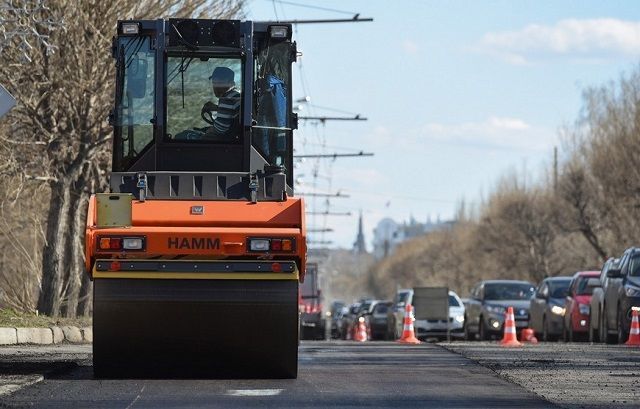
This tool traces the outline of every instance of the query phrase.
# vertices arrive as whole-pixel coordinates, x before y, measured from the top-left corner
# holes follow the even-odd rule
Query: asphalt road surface
[[[542,343],[535,345],[526,345],[521,348],[503,348],[494,342],[456,342],[441,344],[446,348],[459,353],[493,370],[501,376],[523,386],[563,408],[571,409],[620,408],[640,408],[640,347],[630,347],[622,345],[614,345],[579,343]]]
[[[522,387],[497,376],[495,372],[457,354],[435,345],[406,346],[383,342],[361,344],[346,342],[303,342],[300,348],[299,378],[294,380],[95,380],[92,375],[90,346],[63,345],[46,347],[0,348],[0,407],[69,408],[232,408],[250,407],[273,408],[343,408],[363,407],[396,408],[400,407],[431,408],[481,408],[496,407],[547,408],[553,405]]]

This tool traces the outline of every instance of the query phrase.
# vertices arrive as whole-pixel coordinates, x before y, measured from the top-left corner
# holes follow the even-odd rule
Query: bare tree
[[[104,170],[108,168],[108,152],[112,131],[105,120],[112,105],[114,70],[109,51],[117,20],[168,17],[236,17],[242,12],[243,0],[118,0],[112,1],[28,0],[9,2],[0,11],[0,17],[4,22],[0,30],[6,39],[2,44],[3,63],[0,67],[0,77],[19,101],[4,125],[3,148],[9,151],[12,165],[2,170],[6,173],[22,174],[31,180],[45,182],[50,188],[45,245],[42,258],[42,276],[38,310],[46,314],[76,316],[79,301],[89,298],[91,287],[82,277],[83,234],[87,199],[105,178]],[[6,33],[29,33],[15,36]]]

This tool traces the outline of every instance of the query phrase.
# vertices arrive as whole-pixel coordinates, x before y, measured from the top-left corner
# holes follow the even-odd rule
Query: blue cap
[[[209,78],[215,85],[224,86],[228,86],[230,87],[235,85],[234,78],[234,71],[227,67],[216,67],[212,74]]]

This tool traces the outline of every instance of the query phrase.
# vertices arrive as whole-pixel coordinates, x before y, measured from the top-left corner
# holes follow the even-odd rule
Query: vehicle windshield
[[[242,83],[242,64],[240,58],[224,58],[181,56],[169,56],[167,63],[167,108],[166,140],[173,141],[217,142],[230,143],[240,142],[240,130]]]
[[[365,302],[361,305],[360,310],[362,312],[368,312],[370,310],[372,302]]]
[[[629,270],[629,275],[632,276],[640,276],[640,256],[636,256],[631,259],[631,262]]]
[[[583,276],[578,278],[577,279],[577,280],[575,288],[575,294],[578,295],[592,295],[594,287],[588,286],[588,282],[590,278],[598,278],[596,277]]]
[[[374,309],[373,313],[376,314],[386,314],[388,310],[388,305],[385,303],[378,303]]]
[[[315,267],[308,266],[304,281],[300,285],[300,293],[303,298],[317,297],[317,280],[316,271]]]
[[[407,300],[409,295],[409,292],[401,292],[397,294],[396,300],[396,304],[402,303],[406,303]]]
[[[449,295],[449,306],[452,307],[459,307],[460,305],[458,301],[455,296],[451,295]]]
[[[520,283],[493,283],[489,284],[485,284],[484,291],[484,300],[526,300],[533,297],[535,289],[532,285]]]
[[[564,280],[551,280],[548,282],[549,288],[549,297],[554,298],[561,298],[565,297],[571,283],[571,279]]]

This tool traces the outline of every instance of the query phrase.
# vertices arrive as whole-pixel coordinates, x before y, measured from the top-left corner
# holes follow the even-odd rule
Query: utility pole
[[[557,146],[554,146],[553,155],[553,190],[555,194],[557,194],[558,186],[558,151]]]

